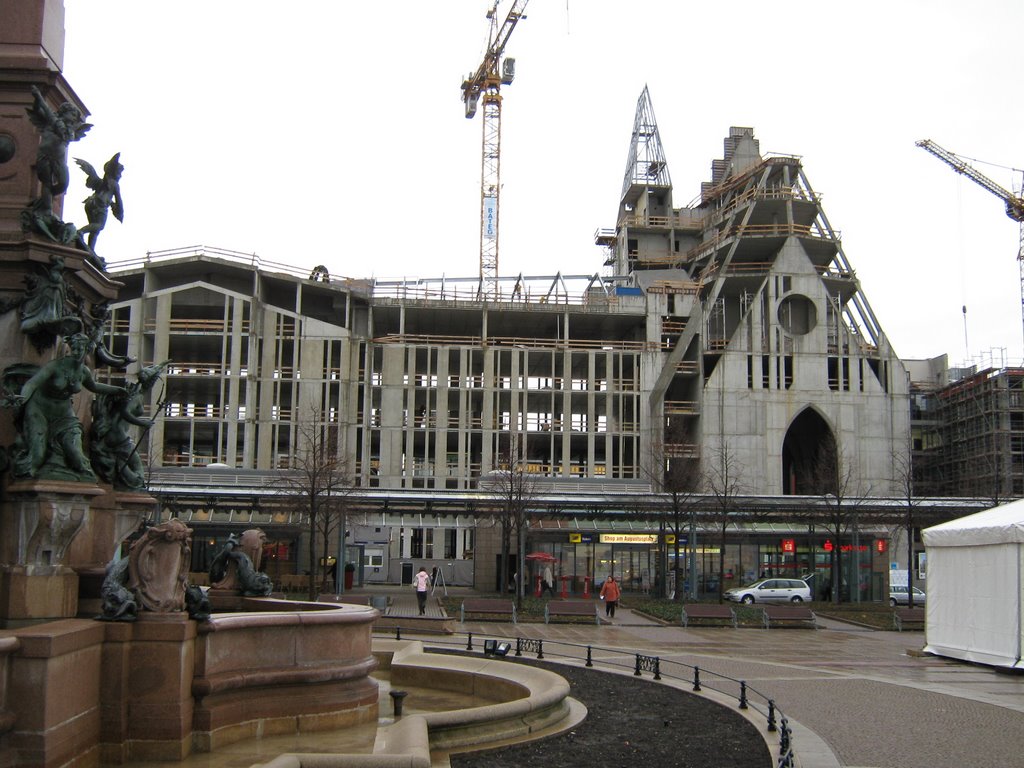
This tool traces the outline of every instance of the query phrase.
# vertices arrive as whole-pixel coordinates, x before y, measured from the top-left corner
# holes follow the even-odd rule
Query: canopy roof
[[[923,541],[927,547],[976,546],[1009,543],[1024,544],[1024,498],[977,513],[928,528],[921,532]]]

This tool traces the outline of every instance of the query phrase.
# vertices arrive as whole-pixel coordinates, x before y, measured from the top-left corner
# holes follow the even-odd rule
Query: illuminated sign
[[[676,538],[675,534],[665,534],[664,540],[666,544],[676,544]]]
[[[657,534],[626,534],[611,533],[607,534],[600,534],[600,543],[606,544],[613,543],[636,544],[656,544],[658,539]]]
[[[887,550],[887,541],[882,539],[875,540],[875,548],[876,552],[881,553],[885,553]]]
[[[781,542],[781,549],[783,553],[795,553],[796,547],[795,539],[783,539]]]

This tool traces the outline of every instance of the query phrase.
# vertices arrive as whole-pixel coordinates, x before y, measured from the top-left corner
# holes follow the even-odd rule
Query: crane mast
[[[497,0],[495,0],[487,14],[490,24],[488,48],[478,68],[463,81],[462,88],[466,119],[472,119],[480,106],[483,111],[480,204],[480,258],[479,262],[480,280],[479,293],[485,298],[496,298],[499,292],[498,285],[500,173],[501,113],[500,85],[510,85],[515,75],[515,60],[511,58],[502,59],[503,51],[516,24],[523,16],[529,0],[516,0],[500,28],[497,23]]]
[[[1009,191],[986,176],[972,166],[963,158],[941,147],[931,140],[925,139],[916,142],[916,146],[921,147],[947,164],[955,171],[967,177],[1003,201],[1007,216],[1020,224],[1019,228],[1017,257],[1020,276],[1022,319],[1024,323],[1024,198]]]

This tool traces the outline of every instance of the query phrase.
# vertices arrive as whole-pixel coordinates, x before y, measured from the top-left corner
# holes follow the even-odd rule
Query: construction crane
[[[479,292],[483,298],[495,298],[499,295],[498,280],[499,230],[501,107],[500,86],[512,84],[515,73],[515,58],[502,58],[503,51],[516,24],[523,16],[529,0],[516,0],[500,28],[497,22],[498,0],[494,1],[487,14],[490,24],[488,47],[480,66],[461,84],[466,118],[472,119],[481,105],[483,110],[480,217],[480,283]]]
[[[916,146],[921,147],[947,164],[955,171],[967,177],[1003,201],[1005,205],[1007,216],[1020,224],[1017,257],[1020,275],[1022,315],[1024,321],[1024,198],[1007,190],[990,179],[968,163],[966,159],[946,150],[930,140],[925,139],[916,142]]]

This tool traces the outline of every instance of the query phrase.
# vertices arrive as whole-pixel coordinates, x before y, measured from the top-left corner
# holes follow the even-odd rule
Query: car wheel
[[[898,603],[896,599],[894,598],[890,598],[889,602],[891,607],[896,607]]]
[[[753,595],[743,595],[741,602],[745,604],[753,604],[755,601]]]
[[[802,596],[796,595],[792,597],[791,602],[795,603],[799,603],[803,602]]]

